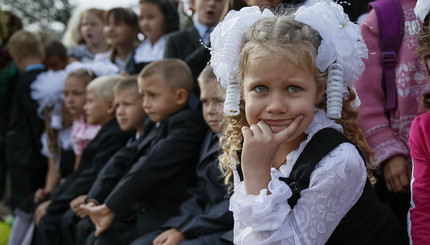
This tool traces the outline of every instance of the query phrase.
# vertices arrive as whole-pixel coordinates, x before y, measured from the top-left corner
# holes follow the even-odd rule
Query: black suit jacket
[[[159,228],[161,224],[168,218],[179,213],[179,207],[181,202],[188,198],[186,191],[188,187],[195,184],[195,166],[198,161],[199,149],[206,130],[207,129],[200,112],[183,109],[169,117],[158,126],[150,120],[144,129],[143,139],[140,143],[138,157],[134,160],[136,161],[128,172],[120,181],[108,197],[105,202],[109,209],[118,214],[128,210],[137,203],[139,207],[138,224],[138,234],[152,231]],[[143,221],[141,225],[139,220]]]
[[[10,204],[12,208],[20,207],[22,209],[29,211],[33,203],[31,195],[39,188],[44,186],[47,166],[47,159],[40,153],[42,146],[40,138],[44,130],[44,121],[37,115],[38,102],[31,98],[31,85],[39,74],[45,71],[45,69],[35,69],[22,73],[14,83],[15,90],[12,99],[10,114],[6,135],[6,160],[9,168],[17,170],[11,172],[12,185]],[[26,170],[28,172],[20,174],[20,169]],[[32,177],[27,179],[27,175],[33,173]],[[21,185],[20,181],[27,182]]]
[[[200,154],[200,159],[196,171],[198,179],[198,184],[195,188],[190,188],[191,197],[181,205],[181,215],[170,219],[162,226],[165,228],[177,228],[183,233],[186,239],[192,239],[212,233],[224,231],[226,232],[233,228],[233,219],[232,214],[229,210],[229,196],[227,193],[219,167],[218,154],[219,156],[218,139],[213,132],[209,132],[206,136],[203,143]]]
[[[194,25],[184,30],[180,30],[172,33],[167,36],[166,44],[165,49],[164,58],[177,58],[185,61],[188,56],[201,46],[200,37],[197,30]]]
[[[42,145],[40,138],[44,130],[44,121],[37,115],[38,102],[31,98],[31,85],[39,74],[47,70],[44,69],[36,69],[22,73],[17,80],[16,90],[14,96],[7,130],[6,149],[7,162],[12,167],[41,168],[46,168],[47,162],[46,158],[42,156],[40,152]]]
[[[128,172],[130,168],[135,162],[133,161],[139,153],[139,146],[141,141],[143,137],[138,138],[140,139],[135,140],[129,145],[125,147],[120,150],[110,159],[106,165],[98,175],[96,180],[88,193],[87,201],[95,201],[99,203],[104,203],[106,198],[114,188],[121,178]]]
[[[103,126],[94,138],[87,146],[84,150],[81,159],[78,170],[69,176],[64,183],[55,190],[51,197],[52,203],[48,206],[47,211],[49,213],[66,212],[69,208],[69,203],[75,198],[80,195],[86,194],[95,180],[98,174],[103,167],[116,152],[124,146],[133,133],[129,131],[127,132],[121,131],[115,118],[103,125]]]

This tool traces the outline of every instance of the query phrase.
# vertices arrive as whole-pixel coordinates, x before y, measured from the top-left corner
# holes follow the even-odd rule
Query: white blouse
[[[272,179],[269,183],[268,188],[271,194],[267,195],[267,189],[261,190],[259,195],[246,195],[244,185],[240,180],[237,171],[234,172],[234,192],[230,201],[230,208],[234,216],[234,244],[250,244],[324,244],[329,238],[343,217],[357,201],[361,197],[367,176],[366,169],[361,156],[353,144],[347,143],[342,143],[320,161],[316,166],[310,177],[310,184],[308,189],[303,190],[295,208],[291,209],[287,201],[292,194],[291,190],[285,182],[279,180],[279,177],[288,177],[295,163],[303,150],[315,133],[324,128],[330,127],[342,132],[342,127],[327,117],[324,111],[320,110],[315,113],[313,121],[305,133],[309,135],[306,140],[301,143],[299,148],[287,155],[286,160],[287,164],[281,166],[279,171],[274,168],[271,169]]]
[[[166,40],[165,36],[162,36],[153,46],[149,38],[145,38],[139,45],[136,49],[134,57],[134,60],[136,64],[144,62],[148,62],[157,61],[163,59]]]

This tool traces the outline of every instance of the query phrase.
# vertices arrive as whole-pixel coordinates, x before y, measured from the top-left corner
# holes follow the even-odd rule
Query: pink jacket
[[[417,116],[411,125],[409,142],[410,150],[413,161],[413,169],[411,185],[412,193],[409,226],[409,233],[411,241],[411,244],[430,244],[430,162],[430,112]]]
[[[359,121],[369,144],[374,149],[377,160],[384,161],[393,156],[398,155],[409,156],[408,141],[409,129],[412,121],[419,113],[423,111],[423,107],[420,102],[420,98],[422,94],[430,89],[430,80],[426,78],[425,66],[420,63],[415,54],[415,51],[418,46],[417,36],[422,27],[413,10],[417,0],[400,0],[404,10],[404,34],[402,44],[397,54],[396,71],[397,103],[397,107],[389,113],[389,118],[385,113],[384,109],[385,101],[384,93],[382,89],[382,68],[380,59],[381,53],[378,44],[378,26],[376,13],[372,10],[361,25],[362,34],[369,51],[369,56],[368,60],[364,60],[366,67],[365,71],[355,85],[356,89],[361,101],[361,105],[359,108],[360,116]]]

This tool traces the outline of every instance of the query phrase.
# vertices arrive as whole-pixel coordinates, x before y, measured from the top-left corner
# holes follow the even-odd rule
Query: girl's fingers
[[[288,141],[291,136],[295,133],[301,122],[303,118],[303,115],[300,115],[296,117],[290,125],[275,135],[275,139],[278,143],[282,143]]]
[[[246,126],[244,126],[241,128],[242,132],[244,138],[251,137],[253,136],[253,134],[250,128]]]
[[[262,130],[258,124],[252,124],[250,127],[250,128],[252,132],[253,136],[260,136],[262,134]]]

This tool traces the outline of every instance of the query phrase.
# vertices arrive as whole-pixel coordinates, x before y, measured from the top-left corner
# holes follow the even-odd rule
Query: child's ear
[[[188,99],[188,93],[186,89],[181,88],[176,91],[176,104],[179,105],[185,105],[183,104],[187,103]]]
[[[115,114],[116,108],[114,100],[110,100],[112,99],[108,100],[107,101],[107,110],[108,114]]]
[[[322,82],[318,84],[317,83],[316,104],[319,104],[322,100],[324,94],[326,90],[326,82],[324,82],[326,81]]]

